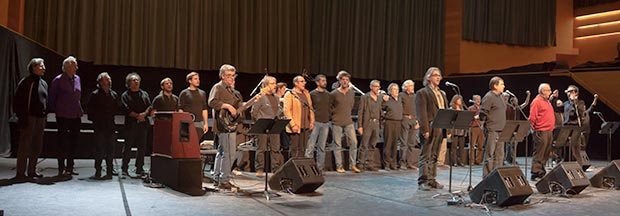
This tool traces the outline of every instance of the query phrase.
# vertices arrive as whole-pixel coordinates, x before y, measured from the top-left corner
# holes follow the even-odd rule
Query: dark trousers
[[[465,136],[454,136],[454,134],[451,138],[450,155],[450,163],[453,165],[461,165],[465,164],[465,160],[467,157],[465,150],[464,143],[465,145]]]
[[[383,160],[383,164],[386,169],[390,168],[391,169],[397,169],[397,151],[398,141],[400,137],[401,127],[401,120],[385,120],[384,137],[384,149],[383,153],[384,157]]]
[[[57,116],[58,136],[59,136],[58,143],[58,153],[57,157],[58,161],[58,167],[59,173],[63,171],[73,171],[74,165],[74,161],[75,153],[77,149],[79,139],[81,119],[79,118],[63,118]]]
[[[107,172],[108,176],[113,174],[113,156],[114,148],[116,145],[116,136],[113,128],[97,128],[96,126],[95,133],[95,161],[94,165],[97,174],[101,174],[102,167],[101,165],[103,160],[105,159],[106,163]]]
[[[517,154],[517,150],[518,142],[508,142],[507,144],[506,142],[505,157],[506,162],[512,164],[516,162]]]
[[[422,145],[421,146],[421,150],[419,164],[419,173],[418,184],[423,184],[427,183],[431,181],[435,181],[437,174],[437,159],[439,154],[441,142],[443,138],[443,129],[433,128],[430,131],[429,137],[425,138],[422,133],[421,137],[420,135]]]
[[[414,163],[414,157],[413,152],[416,145],[418,145],[418,129],[415,129],[415,125],[416,120],[414,119],[404,118],[401,122],[400,151],[400,166],[405,167],[410,166],[408,167],[417,166]]]
[[[549,155],[551,150],[553,139],[553,135],[552,131],[535,131],[533,137],[534,149],[533,153],[531,173],[536,175],[543,176],[546,174],[545,165],[548,159],[549,159]]]
[[[127,171],[129,166],[129,162],[132,154],[131,150],[132,146],[136,146],[137,150],[136,156],[136,172],[143,171],[145,149],[146,145],[147,133],[147,124],[144,122],[135,124],[126,126],[126,136],[123,151],[122,170]]]
[[[27,168],[28,175],[31,176],[36,173],[36,169],[37,161],[42,149],[42,140],[44,128],[45,128],[46,118],[42,117],[38,117],[28,116],[26,120],[20,121],[20,125],[19,147],[17,155],[16,170],[16,176],[20,177],[24,176]]]
[[[360,165],[358,168],[379,168],[380,164],[375,164],[374,157],[375,153],[377,150],[376,146],[379,136],[380,130],[379,125],[379,121],[377,120],[375,121],[369,121],[369,123],[363,127],[363,133],[361,137],[361,144],[358,158]]]
[[[301,129],[301,133],[295,133],[289,134],[290,140],[291,140],[290,145],[290,158],[299,157],[304,157],[305,153],[306,145],[309,138],[310,131],[307,129]]]
[[[504,142],[498,142],[499,134],[501,132],[495,131],[485,130],[486,135],[485,138],[485,153],[483,165],[483,178],[487,176],[490,172],[499,167],[503,167],[504,155],[505,151]]]
[[[262,134],[258,136],[258,144],[256,152],[255,162],[255,168],[256,172],[261,171],[265,171],[265,155],[270,153],[271,171],[273,172],[282,165],[283,161],[283,157],[280,150],[280,134]]]

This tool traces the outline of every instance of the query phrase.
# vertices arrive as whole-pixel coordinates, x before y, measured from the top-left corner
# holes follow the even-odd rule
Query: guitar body
[[[219,121],[225,128],[227,132],[231,132],[235,131],[240,121],[240,116],[238,112],[237,115],[232,115],[231,112],[225,109],[221,109],[219,113]]]

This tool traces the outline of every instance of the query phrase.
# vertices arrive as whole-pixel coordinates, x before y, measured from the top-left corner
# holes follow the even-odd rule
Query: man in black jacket
[[[113,154],[116,143],[114,116],[119,111],[120,105],[120,97],[115,91],[111,89],[111,78],[107,72],[103,72],[98,75],[97,80],[97,89],[92,92],[89,96],[87,107],[88,118],[93,122],[93,128],[95,132],[95,162],[94,166],[96,171],[94,175],[89,178],[96,180],[102,179],[107,180],[112,179],[113,173]],[[106,175],[101,178],[101,164],[104,157],[106,162]]]
[[[41,78],[44,74],[46,69],[44,64],[44,60],[40,58],[34,58],[28,63],[28,68],[30,75],[22,79],[18,85],[13,104],[13,108],[18,118],[19,136],[19,147],[17,155],[16,170],[16,175],[13,180],[16,182],[24,182],[34,178],[42,177],[42,175],[36,173],[36,167],[37,161],[42,149],[42,142],[43,132],[46,123],[48,87],[47,83]],[[25,174],[27,165],[27,177]]]
[[[415,104],[416,116],[420,126],[421,142],[421,150],[419,164],[419,179],[418,177],[419,190],[441,189],[444,187],[435,180],[437,173],[437,160],[441,143],[444,136],[443,130],[438,128],[431,128],[431,123],[439,109],[443,109],[447,108],[448,102],[445,92],[441,90],[438,86],[442,78],[441,71],[435,67],[430,67],[425,74],[423,84],[425,87],[418,91],[415,96]]]

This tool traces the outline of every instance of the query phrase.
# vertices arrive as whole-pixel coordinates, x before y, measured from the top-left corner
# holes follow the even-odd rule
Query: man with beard
[[[316,151],[316,163],[320,171],[323,171],[325,160],[325,147],[329,131],[330,111],[330,95],[326,88],[327,83],[325,75],[319,74],[314,78],[317,88],[311,91],[310,94],[311,99],[314,110],[315,120],[314,128],[309,137],[304,157],[309,158],[313,158],[314,151]]]

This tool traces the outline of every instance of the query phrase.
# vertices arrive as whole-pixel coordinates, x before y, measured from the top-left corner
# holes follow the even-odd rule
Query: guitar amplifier
[[[189,113],[179,112],[156,112],[153,129],[153,155],[171,158],[200,158],[200,147],[198,142],[198,138],[192,118]]]

